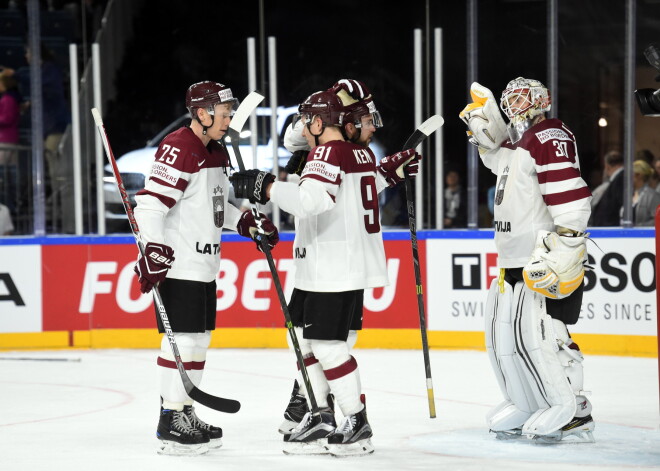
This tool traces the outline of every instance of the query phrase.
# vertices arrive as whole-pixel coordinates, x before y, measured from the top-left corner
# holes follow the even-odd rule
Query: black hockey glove
[[[237,232],[241,235],[252,239],[255,241],[258,250],[263,252],[260,242],[258,239],[259,233],[254,215],[251,211],[245,211],[239,220],[237,227]],[[269,218],[266,217],[263,213],[259,213],[260,215],[262,228],[265,234],[265,241],[272,250],[279,241],[279,234],[277,229]]]
[[[299,150],[294,152],[285,167],[285,171],[289,174],[295,174],[301,176],[303,170],[305,166],[309,152],[305,150]]]
[[[266,204],[269,200],[267,195],[268,187],[275,181],[275,176],[269,173],[255,169],[236,172],[229,178],[233,186],[236,198],[245,198],[249,199],[251,203],[255,203]]]

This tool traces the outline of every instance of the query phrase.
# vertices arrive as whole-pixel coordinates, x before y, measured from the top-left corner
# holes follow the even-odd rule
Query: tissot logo
[[[477,253],[473,254],[452,254],[452,284],[453,289],[481,289],[481,282],[480,277],[481,269],[480,254]]]

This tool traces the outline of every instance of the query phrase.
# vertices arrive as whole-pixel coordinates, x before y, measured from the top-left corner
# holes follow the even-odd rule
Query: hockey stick
[[[426,321],[421,273],[420,266],[416,230],[415,201],[414,196],[412,179],[406,176],[405,181],[405,185],[408,215],[411,238],[412,252],[416,285],[419,317],[426,376],[427,393],[429,406],[430,418],[436,418],[435,404],[428,343],[426,328]],[[429,118],[419,126],[407,140],[403,146],[403,150],[414,148],[418,146],[429,136],[444,124],[444,119],[439,115],[434,115]]]
[[[287,329],[289,333],[301,373],[308,394],[312,416],[316,417],[320,417],[319,408],[312,389],[309,377],[290,315],[277,270],[276,269],[270,249],[266,240],[261,218],[256,203],[251,203],[251,211],[253,213],[259,235],[258,238],[261,248],[267,259],[271,274],[285,319]],[[255,108],[265,97],[256,92],[251,92],[244,100],[232,119],[229,127],[228,132],[240,171],[245,171],[245,166],[239,148],[239,143],[240,133],[244,124],[252,110],[248,110],[243,114],[239,114],[244,104],[251,104]],[[278,158],[275,154],[274,158]]]
[[[163,303],[157,285],[153,287],[153,298],[164,327],[166,336],[168,340],[187,395],[195,401],[217,411],[229,413],[237,413],[241,406],[240,401],[210,395],[196,387],[187,374]],[[127,215],[133,234],[141,256],[144,256],[144,246],[138,225],[131,207],[128,196],[116,163],[100,113],[95,107],[91,111],[101,138],[115,177],[125,211]]]

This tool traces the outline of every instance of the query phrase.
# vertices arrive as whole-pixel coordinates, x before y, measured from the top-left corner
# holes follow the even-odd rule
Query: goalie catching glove
[[[268,187],[274,182],[275,178],[273,174],[255,169],[235,172],[229,179],[234,189],[235,198],[247,198],[252,203],[266,204],[269,200],[268,193]]]
[[[139,257],[134,269],[140,283],[140,289],[142,293],[147,293],[151,291],[154,285],[164,280],[175,259],[173,255],[173,249],[167,245],[149,242],[144,248],[144,255]]]
[[[528,288],[550,298],[561,299],[570,295],[580,286],[583,281],[585,270],[584,264],[586,256],[586,235],[563,236],[554,232],[540,231],[537,235],[536,246],[528,263],[523,269],[523,277]]]
[[[394,187],[406,177],[415,178],[419,171],[419,164],[422,158],[414,149],[408,149],[401,152],[382,158],[377,168],[386,180],[390,187]]]
[[[469,142],[475,145],[479,148],[480,153],[484,153],[499,148],[502,143],[507,137],[507,127],[503,119],[496,101],[491,91],[475,81],[471,86],[470,92],[473,102],[469,104],[459,113],[459,117],[466,123],[469,129],[467,133],[469,137]]]
[[[259,231],[258,226],[253,213],[250,211],[245,211],[242,215],[237,225],[237,232],[242,236],[250,238],[255,241],[258,250],[263,252],[260,241],[260,236],[262,235]],[[267,218],[265,214],[259,213],[261,221],[261,226],[265,236],[265,241],[272,250],[279,241],[279,234],[277,229],[274,225],[271,220]]]

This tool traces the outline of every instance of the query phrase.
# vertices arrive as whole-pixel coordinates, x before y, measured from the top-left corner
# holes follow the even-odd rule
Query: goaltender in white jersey
[[[482,161],[497,177],[494,205],[495,237],[500,275],[491,285],[486,306],[486,344],[490,360],[505,400],[487,414],[488,427],[501,439],[526,437],[545,442],[565,440],[593,441],[594,422],[591,415],[592,408],[583,391],[582,354],[566,328],[578,321],[583,294],[586,253],[585,232],[590,213],[591,193],[581,177],[576,143],[573,135],[560,120],[544,118],[551,105],[550,92],[538,81],[520,77],[508,83],[499,104],[511,122],[506,126],[491,91],[475,82],[470,89],[473,100],[459,115],[468,125],[470,142],[478,146]]]

